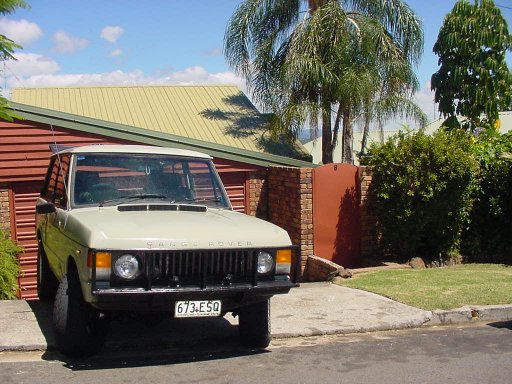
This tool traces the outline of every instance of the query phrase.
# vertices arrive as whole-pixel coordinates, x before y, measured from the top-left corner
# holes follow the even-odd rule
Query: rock
[[[422,269],[426,268],[425,262],[424,262],[422,258],[418,257],[414,257],[409,261],[409,265],[414,269]]]
[[[352,272],[348,269],[346,269],[342,267],[341,267],[336,270],[330,273],[329,274],[327,278],[328,281],[330,281],[334,282],[334,279],[339,278],[344,279],[352,277]]]
[[[352,272],[333,262],[322,258],[317,256],[312,255],[308,257],[304,274],[304,281],[331,281],[338,276],[343,278],[347,278],[352,276]]]
[[[352,270],[343,268],[343,271],[340,271],[338,274],[338,276],[345,279],[350,278],[353,276]]]

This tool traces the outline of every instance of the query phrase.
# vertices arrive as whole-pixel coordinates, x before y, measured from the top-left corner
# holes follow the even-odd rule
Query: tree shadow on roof
[[[311,155],[305,152],[301,146],[297,144],[296,140],[290,138],[286,135],[270,135],[270,114],[261,114],[241,91],[239,94],[233,95],[223,98],[223,102],[232,108],[220,109],[222,108],[209,108],[200,112],[201,116],[209,120],[220,121],[227,123],[224,133],[234,138],[243,139],[251,138],[261,150],[267,153],[279,155],[307,161],[311,161]]]
[[[200,112],[200,115],[205,118],[210,120],[227,122],[228,126],[224,131],[224,133],[235,138],[246,138],[252,136],[256,136],[266,132],[268,129],[268,120],[261,115],[259,115],[254,111],[226,111],[219,108],[213,109],[209,108]]]

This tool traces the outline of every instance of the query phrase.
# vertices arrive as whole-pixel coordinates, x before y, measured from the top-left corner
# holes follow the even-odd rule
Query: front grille
[[[145,253],[146,269],[146,277],[150,286],[155,287],[175,287],[195,285],[204,288],[208,285],[228,285],[239,283],[245,283],[256,285],[256,276],[257,250],[207,250],[195,251],[177,251],[151,252]]]

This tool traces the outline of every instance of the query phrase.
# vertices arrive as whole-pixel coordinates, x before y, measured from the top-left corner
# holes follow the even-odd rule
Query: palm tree
[[[289,131],[296,135],[308,120],[316,132],[320,119],[322,128],[322,163],[332,163],[332,154],[338,129],[342,126],[344,141],[343,146],[344,161],[351,162],[352,154],[352,127],[355,116],[388,117],[390,113],[408,113],[400,105],[390,100],[400,98],[409,99],[418,84],[412,69],[422,55],[423,35],[419,20],[403,0],[245,0],[234,13],[227,27],[225,38],[225,54],[228,62],[238,74],[246,79],[248,88],[258,103],[275,114],[272,126],[274,132]],[[371,105],[388,105],[377,113]]]

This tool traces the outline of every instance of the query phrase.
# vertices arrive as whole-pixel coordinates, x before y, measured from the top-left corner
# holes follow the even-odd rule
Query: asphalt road
[[[343,336],[331,336],[275,340],[267,351],[258,352],[240,347],[236,338],[229,338],[221,343],[217,341],[178,345],[170,349],[138,350],[115,350],[105,351],[93,358],[81,360],[66,360],[58,353],[0,353],[0,382],[4,384],[13,383],[126,383],[260,383],[363,383],[367,384],[410,383],[512,383],[512,322],[495,324],[481,324],[473,326],[432,328]]]

